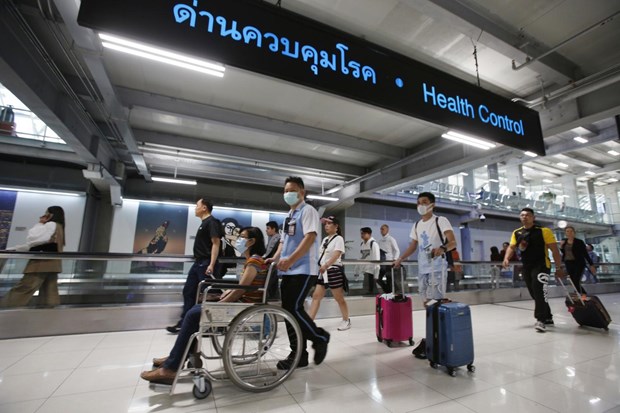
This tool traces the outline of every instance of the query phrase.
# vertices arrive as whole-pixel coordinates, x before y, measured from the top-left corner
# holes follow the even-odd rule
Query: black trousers
[[[529,266],[524,264],[522,274],[529,292],[535,303],[534,317],[539,321],[545,322],[544,321],[552,319],[552,315],[547,296],[548,280],[550,276],[550,270],[545,264]]]
[[[293,327],[287,323],[287,330],[290,342],[291,351],[296,352],[299,346],[302,352],[302,357],[308,357],[307,348],[307,339],[313,342],[322,341],[329,342],[329,335],[323,328],[317,327],[314,321],[307,313],[304,308],[304,302],[311,288],[316,284],[318,277],[306,275],[283,275],[281,282],[281,294],[282,306],[285,310],[289,311],[298,322],[302,333],[302,343],[297,343]]]
[[[583,294],[587,294],[581,285],[581,278],[585,269],[585,263],[578,263],[573,260],[565,260],[566,269],[577,290]]]

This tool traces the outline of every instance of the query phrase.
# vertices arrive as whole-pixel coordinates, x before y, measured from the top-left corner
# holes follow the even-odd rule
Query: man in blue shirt
[[[301,344],[296,343],[294,330],[287,323],[287,328],[292,352],[285,360],[281,360],[277,365],[278,369],[285,370],[290,369],[298,349],[303,353],[297,367],[306,367],[308,363],[307,340],[312,341],[315,352],[314,361],[318,366],[325,358],[330,337],[329,333],[317,326],[304,309],[304,302],[312,286],[316,284],[318,277],[318,259],[320,224],[318,213],[315,208],[304,202],[305,192],[303,180],[298,177],[290,177],[285,180],[284,193],[284,201],[291,207],[288,216],[284,222],[281,243],[272,261],[277,261],[278,275],[282,277],[281,287],[282,307],[291,313],[299,323],[303,337]]]

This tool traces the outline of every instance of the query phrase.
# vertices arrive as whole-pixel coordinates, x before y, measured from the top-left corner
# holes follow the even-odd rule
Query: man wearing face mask
[[[318,212],[310,205],[304,203],[305,191],[303,180],[298,177],[290,177],[285,180],[284,193],[284,200],[290,207],[290,211],[284,222],[281,241],[277,252],[271,260],[277,262],[278,275],[282,277],[280,290],[283,308],[290,312],[297,320],[301,329],[303,337],[301,344],[296,342],[296,336],[291,326],[287,325],[287,329],[289,336],[291,352],[287,358],[278,362],[277,367],[282,370],[290,369],[295,359],[296,352],[301,350],[301,359],[296,367],[306,367],[308,364],[307,339],[313,342],[315,364],[320,364],[325,358],[330,337],[329,333],[317,326],[304,309],[304,302],[310,289],[317,282],[319,269],[318,264],[318,259],[320,224]]]
[[[402,261],[415,252],[419,245],[418,260],[418,287],[425,304],[431,300],[442,300],[445,296],[447,277],[447,264],[446,253],[456,248],[456,240],[452,227],[447,218],[434,215],[433,211],[435,204],[435,196],[429,192],[424,192],[419,195],[417,209],[422,218],[413,225],[410,236],[411,242],[407,249],[394,263],[395,268],[400,267]]]

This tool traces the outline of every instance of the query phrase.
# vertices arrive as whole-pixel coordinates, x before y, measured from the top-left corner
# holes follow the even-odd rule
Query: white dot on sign
[[[400,78],[396,78],[395,82],[397,86],[397,87],[402,88],[404,85],[404,81]]]

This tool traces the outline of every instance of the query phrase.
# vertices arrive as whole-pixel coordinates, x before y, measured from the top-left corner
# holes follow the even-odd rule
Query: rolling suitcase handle
[[[561,286],[562,286],[565,292],[572,304],[576,303],[575,302],[567,288],[563,282],[561,278],[556,278]],[[581,295],[574,284],[571,278],[567,277],[569,281],[580,300],[582,305],[585,305],[584,301]]]
[[[397,294],[396,289],[396,285],[394,273],[394,265],[391,266],[392,284],[392,292],[394,296],[395,301],[399,301],[396,297],[402,296],[402,300],[406,300],[405,294],[405,290],[404,267],[401,266],[399,271],[401,276],[401,286],[402,292]]]

